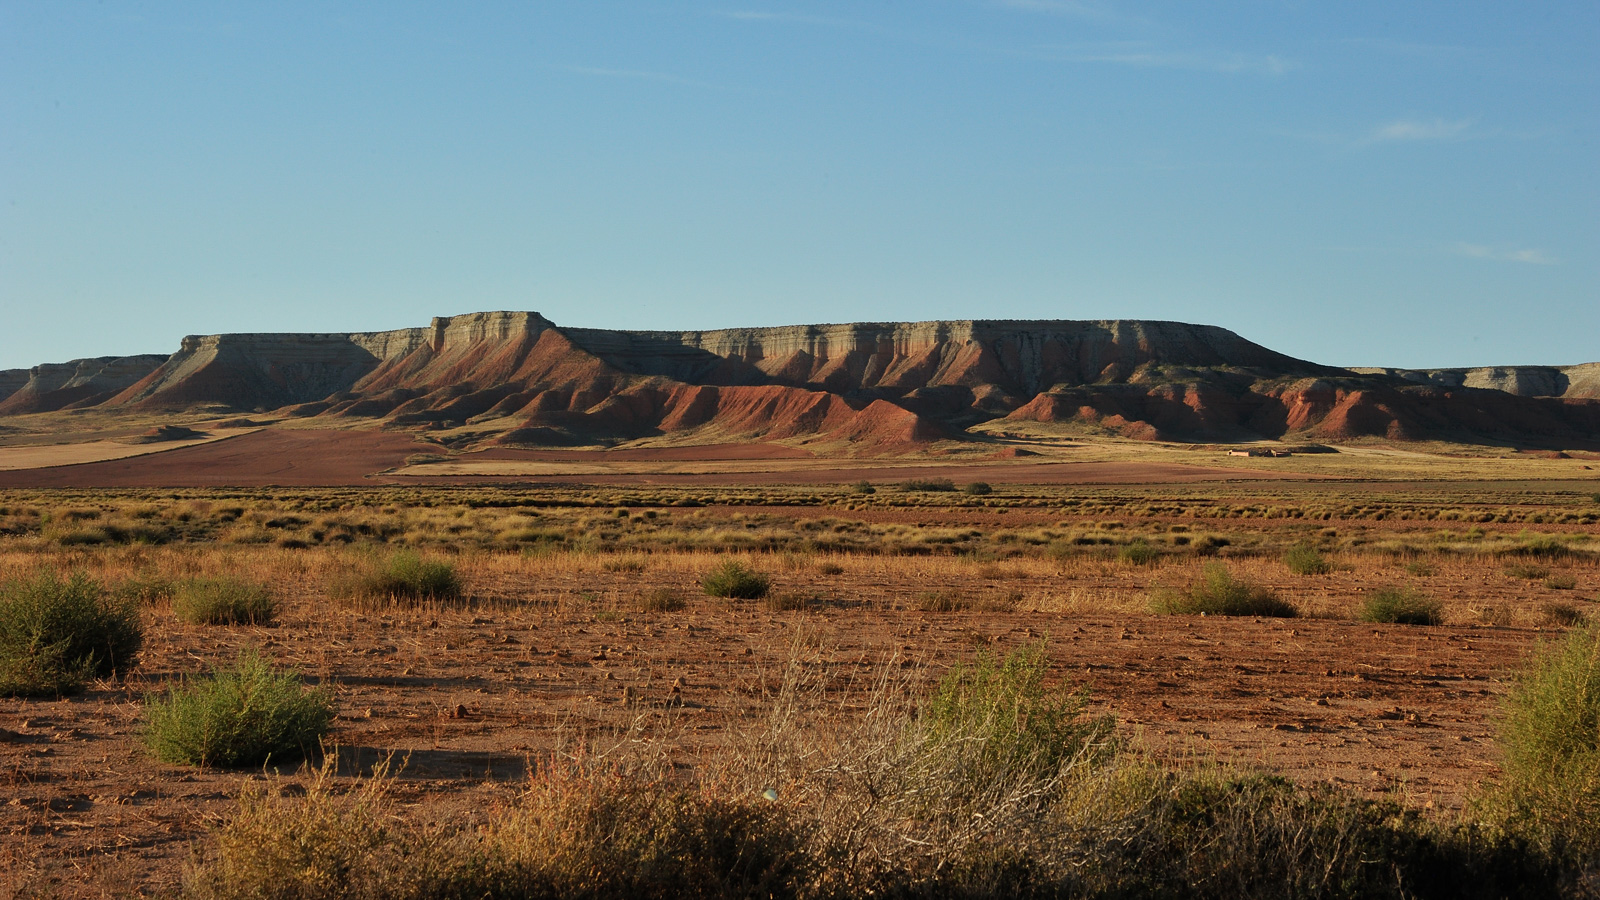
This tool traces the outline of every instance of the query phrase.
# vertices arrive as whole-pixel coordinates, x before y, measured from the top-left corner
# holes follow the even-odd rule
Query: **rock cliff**
[[[961,436],[974,424],[1001,419],[1053,423],[1146,439],[1221,440],[1286,437],[1484,440],[1572,446],[1600,443],[1600,365],[1451,370],[1345,370],[1287,357],[1221,328],[1168,321],[953,321],[819,325],[689,332],[656,332],[563,328],[533,312],[491,312],[437,318],[427,327],[354,334],[237,334],[187,337],[173,356],[89,360],[0,374],[0,415],[92,407],[109,411],[210,410],[273,411],[343,424],[429,431],[455,443],[527,445],[615,442],[668,434],[687,441],[790,440],[885,452]]]

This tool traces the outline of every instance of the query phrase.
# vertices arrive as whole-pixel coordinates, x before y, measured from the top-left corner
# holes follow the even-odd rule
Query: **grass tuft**
[[[369,560],[362,568],[334,581],[330,591],[335,597],[352,601],[358,606],[371,606],[408,601],[456,602],[462,598],[462,584],[452,565],[446,562],[425,560],[413,551],[399,551],[383,559]]]
[[[65,581],[55,572],[40,572],[30,577],[16,578],[0,584],[0,696],[57,696],[77,692],[92,678],[123,677],[134,666],[143,643],[143,628],[136,600],[107,598],[98,583],[79,571]]]
[[[1377,623],[1415,625],[1437,625],[1442,623],[1442,604],[1410,587],[1396,588],[1381,588],[1367,596],[1359,615],[1362,621]]]
[[[755,571],[736,560],[727,559],[703,576],[700,583],[705,593],[710,596],[734,599],[759,599],[765,596],[770,588],[770,579],[765,575]]]
[[[1279,598],[1270,590],[1250,582],[1234,578],[1222,563],[1208,563],[1203,567],[1200,579],[1183,589],[1165,589],[1157,591],[1152,598],[1152,608],[1157,614],[1289,617],[1298,616],[1298,610],[1294,605]]]
[[[263,585],[237,578],[223,577],[191,579],[178,583],[172,595],[171,605],[174,613],[180,620],[193,624],[231,624],[270,625],[275,621],[277,605],[272,593]]]
[[[230,667],[213,669],[210,673],[170,690],[165,697],[150,697],[146,702],[148,721],[143,740],[157,758],[169,763],[230,768],[257,766],[268,762],[294,760],[316,750],[335,718],[333,698],[326,689],[307,690],[298,674],[277,671],[257,653],[245,652]]]

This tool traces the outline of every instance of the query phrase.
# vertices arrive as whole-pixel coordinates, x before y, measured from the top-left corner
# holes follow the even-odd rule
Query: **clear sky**
[[[431,316],[494,309],[536,309],[561,325],[663,329],[948,318],[1162,318],[1221,325],[1282,352],[1335,365],[1449,366],[1600,361],[1600,2],[1248,2],[1123,4],[1096,0],[935,0],[825,3],[673,0],[471,3],[0,2],[0,369],[91,356],[173,351],[189,332],[373,330],[426,324]]]

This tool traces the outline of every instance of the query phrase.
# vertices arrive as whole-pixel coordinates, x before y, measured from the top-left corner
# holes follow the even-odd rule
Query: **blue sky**
[[[425,324],[432,315],[530,308],[568,326],[662,329],[947,318],[1161,318],[1221,325],[1283,352],[1336,365],[1452,366],[1600,361],[1600,3],[1342,2],[1111,3],[1094,0],[928,0],[884,3],[606,2],[471,4],[0,2],[0,368],[100,355],[172,351],[188,332],[372,330]]]

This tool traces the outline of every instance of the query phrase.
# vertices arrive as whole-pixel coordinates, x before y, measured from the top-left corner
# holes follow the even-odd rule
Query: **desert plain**
[[[1397,801],[1426,815],[1459,815],[1500,771],[1497,731],[1504,694],[1533,651],[1592,615],[1600,588],[1600,454],[1371,441],[1289,458],[1240,458],[1215,445],[1013,435],[973,448],[839,460],[773,444],[457,453],[401,435],[258,423],[220,433],[199,422],[196,442],[82,463],[81,445],[51,467],[49,447],[13,434],[0,464],[0,577],[39,571],[85,572],[110,591],[126,585],[142,598],[146,641],[132,674],[67,698],[0,699],[0,864],[10,893],[97,896],[174,893],[249,791],[302,792],[321,766],[348,787],[386,767],[403,814],[469,824],[514,804],[531,774],[566,758],[645,755],[688,773],[762,742],[780,706],[825,742],[828,724],[863,712],[887,677],[924,692],[954,666],[1028,647],[1043,647],[1051,683],[1081,689],[1122,738],[1176,764],[1236,767]],[[338,715],[317,758],[235,770],[160,763],[143,743],[146,700],[249,649],[333,693]],[[340,578],[400,548],[452,565],[464,588],[459,600],[355,604],[337,599]],[[174,616],[163,583],[223,574],[267,586],[278,606],[271,626],[187,624]],[[1218,566],[1293,605],[1295,618],[1157,615],[1151,601]],[[1362,622],[1363,601],[1384,588],[1402,588],[1437,604],[1440,625]],[[700,579],[730,557],[771,579],[763,599],[707,597]],[[1300,575],[1284,559],[1292,547],[1314,547],[1326,570]]]

